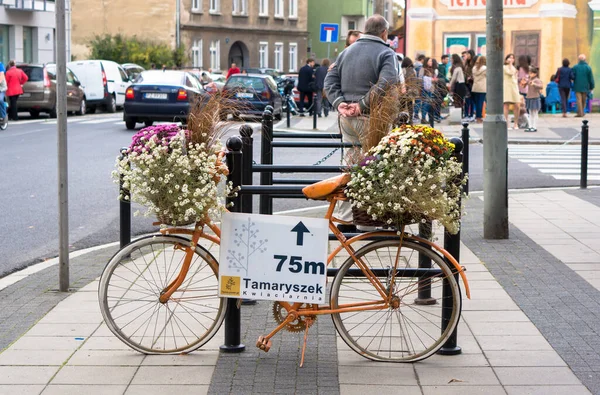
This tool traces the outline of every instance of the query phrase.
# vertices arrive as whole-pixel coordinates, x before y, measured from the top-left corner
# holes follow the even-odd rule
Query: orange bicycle
[[[319,315],[331,315],[337,331],[350,348],[365,357],[376,361],[415,362],[431,356],[443,346],[458,325],[461,309],[461,295],[457,277],[462,276],[468,298],[470,294],[464,270],[448,252],[430,241],[397,230],[381,230],[363,233],[348,239],[336,228],[335,223],[345,223],[333,216],[336,203],[345,198],[342,190],[350,177],[345,174],[311,185],[303,190],[307,198],[329,201],[329,207],[325,217],[339,244],[328,256],[327,266],[338,270],[328,287],[329,305],[274,302],[273,311],[277,327],[257,340],[257,348],[269,351],[272,337],[281,330],[305,331],[305,347],[308,329]],[[192,352],[206,344],[220,328],[226,313],[227,301],[218,297],[218,262],[208,248],[201,245],[201,239],[218,246],[221,237],[220,228],[209,221],[197,222],[193,229],[179,228],[162,229],[160,234],[140,238],[118,251],[108,263],[100,279],[99,296],[101,312],[108,327],[118,338],[135,350],[149,354],[171,354]],[[421,301],[419,293],[426,290],[429,297]]]

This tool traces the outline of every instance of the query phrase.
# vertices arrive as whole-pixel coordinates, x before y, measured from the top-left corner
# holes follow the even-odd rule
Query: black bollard
[[[462,151],[462,164],[463,174],[469,174],[469,138],[470,140],[469,124],[467,123],[463,123],[462,133],[463,150]],[[469,190],[468,178],[466,183],[463,187],[463,192],[468,196]]]
[[[291,126],[291,105],[290,101],[294,102],[293,101],[293,99],[288,98],[288,100],[286,112],[286,120],[287,128],[290,128]]]
[[[446,328],[451,314],[453,301],[450,297],[451,291],[447,281],[443,280],[442,301],[442,332]],[[448,251],[459,263],[460,261],[460,231],[455,235],[451,235],[445,231],[444,238],[444,249]],[[446,344],[437,352],[442,355],[459,355],[463,350],[457,344],[457,327],[445,343]],[[463,143],[460,138],[454,137],[450,140],[455,146],[454,154],[460,163],[462,160],[462,156],[461,152],[463,148]],[[459,281],[459,274],[455,273],[454,275],[457,282]],[[459,199],[459,205],[461,204]]]
[[[247,125],[242,125],[240,128],[240,133],[243,145],[242,148],[242,185],[252,185],[253,183],[253,138],[252,139],[253,130],[251,126]],[[243,194],[241,198],[241,212],[246,213],[253,213],[253,196],[250,194]],[[242,305],[256,305],[256,300],[242,299]]]
[[[313,130],[316,130],[317,128],[317,117],[316,100],[314,93],[313,95],[313,102],[312,106],[313,118]]]
[[[245,345],[241,344],[241,313],[237,298],[227,298],[227,309],[225,317],[225,329],[224,344],[220,346],[220,351],[228,353],[238,353],[245,350]],[[227,179],[227,183],[232,183],[233,187],[236,188],[242,185],[242,148],[243,144],[241,139],[237,136],[231,136],[226,143],[226,147],[228,151],[226,155],[226,161],[229,172]],[[241,212],[241,194],[232,195],[227,198],[227,203],[228,207],[231,212]]]
[[[253,163],[253,128],[249,125],[242,125],[239,129],[243,145],[242,150],[243,155],[242,176],[242,185],[253,185],[253,173],[252,169]],[[253,198],[251,194],[242,195],[241,204],[242,206],[241,211],[245,213],[253,213]]]
[[[424,280],[419,282],[418,291],[418,295],[415,300],[415,304],[420,305],[431,305],[436,304],[436,299],[431,297],[431,280]],[[423,238],[430,241],[432,237],[432,221],[427,221],[424,223],[419,223],[419,237]],[[431,268],[431,259],[423,254],[419,253],[418,258],[418,268]],[[424,248],[431,249],[428,245]]]
[[[261,149],[261,164],[273,164],[273,151],[272,147],[273,135],[273,118],[272,107],[268,106],[263,113],[262,122]],[[260,201],[259,210],[260,214],[272,214],[272,198],[268,195],[260,195]],[[272,185],[273,175],[269,172],[263,172],[260,176],[260,185]]]
[[[119,209],[120,207],[120,249],[131,242],[131,206],[130,197],[131,199],[130,191],[123,188],[123,180],[121,175],[121,177],[119,186],[120,190],[120,194],[124,197],[120,200]],[[121,154],[119,159],[122,160],[124,159],[126,154],[127,148],[121,148]],[[126,198],[128,200],[123,200]]]
[[[583,120],[581,130],[581,164],[580,187],[582,189],[586,189],[587,187],[588,158],[589,134],[588,120]]]

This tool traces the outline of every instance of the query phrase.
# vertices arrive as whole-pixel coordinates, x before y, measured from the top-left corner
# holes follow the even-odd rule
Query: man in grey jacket
[[[366,21],[364,34],[352,45],[346,48],[339,56],[334,66],[326,76],[324,86],[329,101],[338,112],[340,117],[340,126],[344,142],[360,143],[360,136],[368,126],[368,116],[370,109],[370,92],[383,90],[390,84],[399,82],[400,67],[395,52],[386,44],[388,36],[389,23],[380,15],[373,15]],[[342,202],[338,216],[343,221],[352,221],[351,207],[349,203]],[[339,225],[340,230],[348,233],[356,229],[352,225]]]

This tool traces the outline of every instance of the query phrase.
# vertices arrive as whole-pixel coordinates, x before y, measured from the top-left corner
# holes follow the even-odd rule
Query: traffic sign
[[[328,220],[314,218],[232,213],[227,212],[222,215],[219,274],[219,296],[257,300],[270,300],[322,304],[326,303],[326,272],[328,241]]]
[[[339,24],[327,23],[321,23],[320,28],[320,41],[328,43],[337,43],[339,35]]]

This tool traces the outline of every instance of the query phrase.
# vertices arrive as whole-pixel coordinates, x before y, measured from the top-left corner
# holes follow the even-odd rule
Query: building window
[[[192,0],[192,9],[191,7],[192,12],[201,12],[202,10],[202,0]]]
[[[213,71],[218,70],[220,70],[220,40],[216,40],[211,42],[210,51],[210,66]]]
[[[0,25],[0,61],[3,61],[5,66],[7,65],[9,57],[9,25]]]
[[[351,30],[356,30],[356,21],[354,20],[349,20],[348,23],[348,31]]]
[[[247,15],[247,0],[233,0],[233,9],[232,14],[235,15]]]
[[[393,22],[391,22],[389,6],[390,5],[388,1],[386,0],[384,4],[384,17],[390,24]]]
[[[204,67],[203,66],[203,41],[200,39],[194,41],[192,49],[192,57],[193,67],[200,68]]]
[[[269,9],[268,11],[269,4],[269,1],[267,0],[259,0],[259,16],[268,16]]]
[[[28,63],[33,63],[33,34],[34,28],[30,27],[25,27],[24,25],[23,30],[23,62]]]
[[[260,42],[259,45],[259,67],[262,68],[267,68],[268,66],[268,43],[266,42]]]
[[[210,0],[210,8],[209,12],[212,13],[219,13],[220,11],[220,0]]]
[[[284,14],[284,9],[283,4],[284,6],[284,0],[274,0],[275,2],[275,9],[274,16],[276,17],[283,18]]]
[[[297,66],[298,60],[297,53],[297,43],[289,43],[289,72],[293,72],[297,71]]]
[[[289,0],[289,18],[294,19],[296,19],[298,16],[298,1],[296,0]]]
[[[274,57],[274,68],[279,71],[283,71],[283,43],[279,42],[280,43],[275,43]]]

